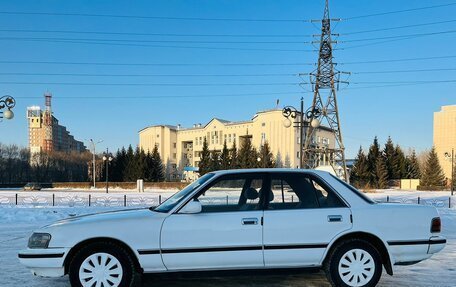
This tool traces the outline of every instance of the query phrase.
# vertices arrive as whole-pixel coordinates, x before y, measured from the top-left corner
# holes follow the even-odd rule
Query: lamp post
[[[93,160],[93,173],[92,171],[93,177],[93,188],[96,188],[96,145],[104,141],[102,140],[100,140],[96,142],[92,139],[89,140],[92,146]]]
[[[11,109],[15,107],[16,102],[14,98],[8,95],[6,95],[0,98],[0,119],[4,118],[8,120],[12,119],[14,116],[14,114],[12,110]],[[3,112],[2,110],[4,109],[7,108],[7,110]]]
[[[285,106],[282,110],[282,114],[285,118],[283,125],[288,128],[295,124],[294,127],[299,129],[299,143],[300,147],[299,152],[299,168],[304,168],[303,163],[303,154],[304,134],[305,122],[304,118],[309,119],[314,118],[310,124],[314,128],[318,128],[320,124],[318,117],[321,113],[318,109],[312,110],[309,108],[304,115],[304,100],[301,96],[300,107],[299,112],[295,107],[291,106]],[[295,121],[298,116],[299,114],[299,120]]]
[[[454,147],[451,152],[451,155],[449,152],[445,152],[445,156],[446,158],[451,160],[451,179],[450,184],[451,196],[453,196],[454,192],[454,161],[455,157],[454,152]]]
[[[106,149],[106,152],[103,157],[103,161],[105,162],[106,166],[106,193],[109,193],[109,164],[113,159],[112,154],[109,153],[108,149]]]

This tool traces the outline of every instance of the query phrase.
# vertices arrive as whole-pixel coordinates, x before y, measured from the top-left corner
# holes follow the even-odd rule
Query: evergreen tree
[[[377,137],[375,137],[374,140],[369,149],[369,152],[367,157],[368,165],[369,176],[368,177],[368,185],[372,187],[378,186],[377,185],[378,180],[377,175],[377,171],[376,164],[378,159],[380,155],[380,149]]]
[[[145,164],[146,168],[145,175],[144,179],[150,182],[154,180],[154,176],[155,168],[153,159],[152,155],[149,150],[145,156]]]
[[[432,190],[437,190],[443,188],[445,185],[445,176],[443,172],[442,168],[439,162],[437,154],[434,147],[433,147],[429,153],[425,165],[424,170],[422,174],[420,185],[424,187],[429,188]]]
[[[411,179],[419,179],[421,176],[421,172],[417,156],[416,155],[415,150],[413,150],[410,156],[406,157],[406,178]]]
[[[238,153],[236,143],[236,142],[234,139],[232,147],[230,151],[230,168],[233,169],[237,169],[239,168]]]
[[[355,159],[355,163],[352,170],[350,177],[350,181],[356,186],[360,188],[365,187],[367,184],[369,180],[370,175],[369,172],[369,168],[367,158],[361,146],[360,147],[358,153]]]
[[[136,148],[135,157],[135,178],[140,179],[145,179],[146,177],[147,166],[146,165],[146,155],[143,149],[141,149],[138,147]]]
[[[136,180],[135,175],[135,166],[134,159],[135,161],[134,151],[131,145],[129,145],[129,146],[126,153],[125,162],[125,169],[123,179],[125,181],[134,181]]]
[[[155,146],[152,153],[152,157],[153,175],[152,180],[156,182],[160,182],[164,180],[165,178],[163,162],[159,153],[158,148],[159,147]]]
[[[210,171],[215,171],[220,170],[220,158],[219,154],[216,150],[212,150],[210,154],[211,161],[210,162]]]
[[[386,165],[385,160],[383,156],[379,156],[377,159],[376,166],[377,188],[384,189],[388,186],[388,171]]]
[[[226,140],[224,142],[222,151],[220,155],[220,167],[218,167],[222,170],[226,170],[230,169],[231,164],[230,161],[230,152],[227,147]]]
[[[291,163],[289,155],[287,154],[285,157],[284,166],[285,168],[289,168],[291,167]]]
[[[122,149],[117,150],[116,154],[114,157],[112,165],[112,181],[117,182],[122,182],[124,179],[124,174],[126,166],[126,153],[127,153],[124,147],[122,147]]]
[[[265,143],[260,147],[259,156],[260,160],[259,165],[259,167],[264,168],[272,168],[275,166],[273,158],[273,155],[270,150],[270,147],[267,141],[265,141]]]
[[[199,168],[199,173],[201,176],[209,172],[210,170],[211,159],[207,141],[206,137],[204,137],[203,145],[200,157]]]
[[[283,167],[282,157],[280,151],[278,151],[275,159],[275,168],[283,168]]]
[[[240,150],[239,149],[238,159],[240,167],[241,168],[253,168],[257,166],[257,153],[255,149],[253,147],[250,138],[246,137],[241,143]]]
[[[406,159],[404,153],[398,144],[397,146],[396,144],[395,151],[393,162],[393,167],[394,167],[393,171],[393,175],[392,179],[400,179],[405,177],[406,175]]]
[[[391,137],[388,137],[387,141],[383,150],[383,154],[385,158],[385,164],[387,169],[388,175],[388,179],[391,179],[396,178],[395,176],[397,173],[395,169],[395,163],[396,151],[392,140]]]

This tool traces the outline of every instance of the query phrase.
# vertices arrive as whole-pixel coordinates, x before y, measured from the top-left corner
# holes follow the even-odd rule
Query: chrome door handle
[[[341,222],[342,220],[342,216],[340,215],[328,215],[328,222]]]
[[[257,225],[258,223],[258,218],[243,218],[242,221],[242,225]]]

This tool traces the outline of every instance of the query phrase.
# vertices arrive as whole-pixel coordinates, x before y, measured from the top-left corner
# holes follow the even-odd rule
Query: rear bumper
[[[435,237],[431,237],[429,241],[428,254],[434,254],[439,252],[444,248],[446,244],[446,240],[444,237],[438,236],[433,236]]]
[[[69,251],[69,248],[52,248],[48,249],[29,249],[23,250],[19,252],[18,256],[20,263],[30,269],[34,275],[44,277],[59,277],[64,276],[64,260]]]
[[[434,254],[440,251],[445,247],[446,243],[446,238],[439,236],[433,236],[426,240],[395,241],[388,241],[389,248],[393,258],[393,264],[398,265],[409,265],[417,263],[421,261],[430,258]]]

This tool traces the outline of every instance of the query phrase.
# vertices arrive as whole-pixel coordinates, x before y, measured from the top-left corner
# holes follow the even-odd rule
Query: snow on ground
[[[19,264],[17,257],[17,252],[25,247],[29,236],[34,229],[59,219],[72,216],[111,210],[121,209],[124,207],[38,207],[31,205],[18,207],[0,204],[0,287],[7,287],[19,286],[28,287],[69,287],[68,278],[47,279],[34,277],[26,268]],[[397,201],[411,203],[417,200],[419,195],[422,200],[438,207],[442,218],[443,234],[448,240],[446,248],[430,259],[411,266],[396,266],[395,275],[391,277],[384,273],[380,282],[379,286],[395,286],[399,287],[412,286],[433,287],[456,286],[456,206],[449,209],[445,205],[439,206],[439,201],[448,201],[449,192],[410,192],[387,190],[369,194],[369,196],[382,201],[386,201],[386,196],[390,196],[390,201]],[[159,278],[147,276],[143,282],[143,286],[271,286],[328,286],[323,272],[292,275],[283,274],[254,276],[250,275],[220,278],[216,277],[207,278],[193,277],[176,278],[172,276],[165,278]],[[451,198],[456,204],[456,197]]]

